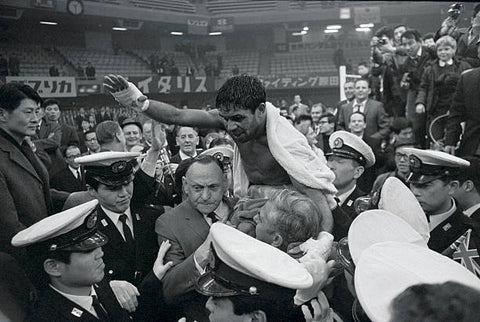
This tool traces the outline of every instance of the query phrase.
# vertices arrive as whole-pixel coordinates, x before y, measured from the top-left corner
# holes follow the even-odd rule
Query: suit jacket
[[[365,104],[365,108],[363,113],[366,115],[366,127],[365,131],[364,136],[369,137],[371,136],[378,139],[388,138],[390,122],[384,109],[382,103],[374,100],[368,99]],[[348,129],[351,115],[353,114],[353,106],[354,100],[346,105],[344,105],[340,113],[338,118],[339,126],[344,129]]]
[[[69,145],[75,145],[79,147],[80,143],[80,140],[78,135],[75,129],[72,127],[66,124],[60,124],[62,133],[60,145],[63,152]]]
[[[418,91],[420,87],[422,77],[424,70],[431,61],[436,58],[436,53],[431,49],[422,45],[422,51],[420,56],[416,59],[412,59],[411,57],[407,57],[405,61],[399,68],[399,77],[402,78],[405,73],[408,73],[410,81],[409,89],[411,90]]]
[[[0,217],[0,250],[15,255],[21,254],[21,250],[10,245],[11,238],[20,231],[46,217],[52,212],[52,205],[46,202],[49,197],[49,191],[44,191],[44,180],[46,180],[46,185],[48,188],[48,174],[45,168],[42,167],[42,172],[39,176],[30,162],[21,151],[19,147],[10,140],[3,131],[0,131],[0,204],[2,208],[2,213]],[[38,161],[41,165],[39,158]]]
[[[480,104],[480,67],[462,74],[458,83],[452,104],[450,108],[450,113],[447,121],[446,130],[446,134],[445,145],[456,146],[462,132],[460,122],[465,122],[465,129],[460,142],[460,146],[457,155],[462,156],[475,154],[480,142],[480,109],[478,108]]]
[[[97,322],[100,320],[86,310],[54,290],[50,287],[46,287],[44,291],[39,296],[35,306],[33,316],[28,320],[32,321],[88,321]],[[104,279],[98,284],[94,285],[95,291],[101,304],[107,312],[109,317],[109,321],[131,321],[127,311],[121,308],[113,292],[108,283],[108,279]]]
[[[60,149],[62,137],[62,129],[60,124],[56,124],[48,122],[44,120],[42,122],[36,138],[32,138],[33,143],[36,145],[37,149],[41,149],[48,153],[51,163],[47,168],[49,175],[52,176],[66,165],[66,164]],[[49,137],[51,133],[53,136]]]
[[[469,43],[468,42],[468,33],[470,30],[469,28],[465,33],[461,34],[457,39],[457,48],[456,55],[461,59],[467,62],[473,67],[480,67],[479,51],[478,37]]]
[[[81,175],[81,180],[77,179],[73,174],[68,167],[66,167],[60,171],[54,176],[50,180],[50,186],[58,190],[63,191],[69,192],[84,191],[86,190],[86,185],[84,179],[84,172],[80,167]]]
[[[171,211],[166,213],[157,219],[155,230],[157,232],[159,244],[165,240],[170,240],[171,246],[164,259],[165,262],[172,261],[174,266],[168,271],[163,279],[163,292],[165,295],[165,299],[168,304],[176,303],[180,303],[184,312],[187,317],[187,320],[194,319],[198,321],[208,321],[207,317],[204,313],[204,307],[207,297],[201,295],[194,290],[194,280],[199,274],[195,266],[193,256],[198,247],[205,241],[210,229],[202,214],[193,207],[187,199]],[[226,203],[231,203],[228,199]]]
[[[99,224],[97,228],[109,238],[109,243],[102,247],[104,254],[103,258],[105,265],[105,271],[106,277],[111,280],[125,280],[137,286],[145,276],[151,271],[158,252],[159,247],[157,243],[157,237],[154,230],[155,225],[155,221],[160,213],[141,211],[136,207],[131,206],[131,212],[133,224],[133,231],[135,242],[135,251],[133,254],[129,249],[125,241],[115,225],[105,213],[101,207],[97,205],[98,220]]]

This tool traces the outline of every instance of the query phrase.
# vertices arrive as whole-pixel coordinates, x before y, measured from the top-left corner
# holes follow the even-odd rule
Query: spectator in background
[[[322,103],[318,103],[313,105],[312,105],[310,114],[312,121],[312,127],[314,131],[316,136],[319,134],[319,125],[320,117],[324,112],[324,106]]]
[[[308,105],[301,103],[301,99],[300,95],[295,95],[294,98],[294,104],[289,107],[289,113],[290,115],[294,115],[294,119],[295,118],[301,115],[309,115],[309,109]]]
[[[240,71],[239,72],[239,67],[237,65],[234,65],[233,69],[232,67],[232,74],[233,76],[238,75],[239,75]]]
[[[363,79],[358,79],[355,83],[355,98],[352,102],[347,104],[342,110],[338,118],[338,125],[344,129],[349,129],[350,118],[353,112],[360,112],[366,115],[366,121],[365,136],[374,138],[378,140],[384,139],[388,137],[390,123],[384,110],[383,104],[377,101],[369,99],[368,96],[370,92],[368,81]]]
[[[84,68],[79,64],[81,63],[77,63],[77,65],[75,69],[76,72],[78,77],[85,77],[85,73]]]
[[[9,63],[10,76],[19,76],[20,70],[20,61],[18,57],[15,52],[10,55],[9,60],[8,65]]]
[[[393,29],[394,37],[394,45],[397,47],[401,47],[402,45],[402,43],[401,38],[403,34],[407,29],[407,28],[405,25],[401,24],[400,25],[396,25]]]
[[[198,132],[194,128],[190,127],[180,127],[177,132],[176,139],[176,143],[179,147],[179,152],[170,159],[171,163],[179,163],[183,160],[190,158],[193,158],[197,156],[197,152],[196,147],[199,143],[199,139]]]
[[[367,62],[363,61],[358,64],[358,68],[357,69],[358,73],[361,77],[362,78],[368,80],[371,91],[369,95],[369,98],[377,101],[381,99],[380,86],[381,88],[380,80],[379,78],[374,76],[371,74],[369,65]]]
[[[140,148],[141,152],[144,148],[142,141],[143,136],[142,127],[141,123],[132,119],[127,119],[122,122],[122,128],[125,137],[126,149],[128,152],[133,151],[132,149]]]
[[[352,81],[346,81],[344,84],[344,91],[346,99],[338,102],[335,109],[329,112],[338,117],[341,113],[340,112],[344,106],[353,101],[355,97],[355,81],[351,80]]]
[[[430,65],[425,68],[416,101],[416,113],[425,116],[427,133],[429,140],[427,146],[428,148],[433,141],[428,130],[433,120],[438,117],[447,113],[451,105],[458,81],[462,72],[470,68],[469,64],[465,62],[459,61],[455,58],[456,42],[452,37],[447,35],[437,40],[436,45],[436,50],[438,58]],[[443,138],[447,119],[443,118],[435,128],[437,133],[433,133],[433,139]]]
[[[0,76],[8,76],[8,62],[6,58],[1,54],[0,55]]]
[[[88,121],[91,129],[95,129],[97,125],[96,119],[94,114],[90,114],[88,117]]]
[[[66,163],[66,167],[57,172],[50,180],[51,187],[61,191],[71,192],[80,191],[85,191],[86,187],[83,170],[81,169],[79,164],[75,162],[75,158],[82,156],[80,150],[77,146],[71,145],[65,149],[64,154],[65,159]]]
[[[436,55],[434,51],[427,47],[423,47],[421,37],[418,31],[413,29],[409,29],[402,34],[402,43],[408,56],[404,64],[400,67],[399,72],[402,78],[400,84],[401,87],[407,90],[406,113],[407,118],[412,121],[416,143],[422,148],[426,148],[426,125],[425,114],[417,114],[415,104],[420,86],[423,73],[428,64],[429,64],[434,60]]]
[[[316,137],[317,141],[317,147],[323,150],[325,155],[331,152],[329,143],[329,139],[331,134],[336,131],[336,127],[337,121],[336,116],[331,113],[326,112],[320,116],[318,124],[318,133]]]
[[[97,123],[100,123],[106,120],[113,120],[113,118],[110,112],[109,107],[108,109],[104,106],[102,106],[99,113],[96,113],[96,119]]]
[[[87,150],[86,155],[90,154],[97,153],[101,151],[101,148],[98,142],[96,132],[93,130],[88,130],[88,131],[84,133],[86,148],[87,146]]]
[[[78,111],[78,113],[75,117],[75,121],[77,126],[77,129],[82,130],[82,121],[84,121],[84,120],[88,122],[88,115],[86,115],[85,110],[83,107],[80,107]]]
[[[422,38],[423,42],[423,46],[428,47],[432,49],[435,49],[435,44],[434,35],[435,37],[434,33],[426,33]]]
[[[195,69],[191,66],[187,66],[186,69],[186,74],[184,75],[189,76],[194,76],[195,74]]]
[[[458,18],[456,19],[451,16],[447,17],[443,22],[441,27],[437,32],[434,39],[438,39],[442,36],[449,35],[456,39],[457,43],[457,49],[456,56],[460,59],[465,61],[473,67],[480,67],[479,49],[480,25],[480,4],[477,4],[474,8],[470,22],[471,22],[471,26],[467,29],[463,28],[457,28]]]
[[[57,67],[55,66],[57,65],[52,65],[49,69],[49,76],[54,77],[58,77],[59,75],[59,71]]]
[[[47,121],[53,124],[59,124],[61,129],[61,133],[60,150],[62,151],[62,155],[67,146],[73,145],[78,146],[79,144],[79,138],[77,133],[75,129],[69,125],[65,124],[59,122],[60,114],[61,114],[58,101],[54,99],[49,99],[44,102],[45,116]]]
[[[63,63],[59,71],[59,76],[68,76],[69,74],[68,68],[66,63]]]
[[[372,75],[380,77],[383,81],[383,89],[381,101],[384,105],[386,111],[389,116],[405,116],[405,111],[406,91],[400,88],[400,80],[399,69],[401,65],[406,60],[405,54],[399,46],[395,47],[394,36],[394,32],[392,28],[386,26],[379,29],[375,34],[371,41],[372,55],[372,60],[374,63],[372,70]]]
[[[309,144],[312,148],[316,146],[317,142],[315,134],[312,127],[312,120],[311,116],[307,115],[300,115],[299,117],[295,118],[294,125],[295,128],[306,137]]]
[[[95,78],[96,71],[95,68],[91,63],[92,62],[88,62],[87,65],[87,67],[85,69],[85,73],[87,77],[88,78],[90,79]]]

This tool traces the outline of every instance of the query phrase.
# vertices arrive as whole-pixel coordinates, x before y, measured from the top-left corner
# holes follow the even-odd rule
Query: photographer
[[[404,62],[406,58],[406,54],[402,48],[394,46],[394,32],[392,28],[388,27],[381,27],[375,34],[371,41],[371,48],[373,65],[371,71],[372,75],[381,79],[380,94],[378,98],[384,105],[384,109],[389,116],[405,116],[406,91],[400,88],[400,82],[401,76],[399,73],[399,68]]]
[[[452,4],[448,12],[449,16],[443,21],[441,28],[437,32],[434,39],[436,40],[445,35],[451,35],[457,42],[457,50],[456,55],[458,58],[467,62],[473,67],[480,67],[479,47],[480,33],[480,4],[477,4],[474,8],[471,20],[471,26],[468,28],[458,28],[457,25],[463,5],[459,3]]]

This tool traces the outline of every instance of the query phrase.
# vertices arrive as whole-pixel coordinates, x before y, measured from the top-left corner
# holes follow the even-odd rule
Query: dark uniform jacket
[[[34,315],[28,320],[33,322],[42,321],[48,322],[55,321],[93,321],[98,322],[99,320],[87,310],[73,302],[51,288],[47,287],[39,296],[34,309]],[[113,292],[108,283],[108,280],[104,279],[101,283],[94,285],[95,291],[101,304],[107,312],[109,317],[109,321],[116,322],[131,321],[127,311],[121,308]]]
[[[50,186],[55,189],[68,192],[85,191],[86,189],[86,185],[84,179],[84,173],[81,169],[81,178],[77,179],[67,166],[66,167],[53,176],[50,181]]]
[[[157,243],[157,237],[154,230],[155,226],[155,221],[160,213],[141,211],[135,206],[131,206],[131,213],[133,225],[133,234],[135,242],[135,252],[131,251],[116,226],[112,221],[105,213],[101,207],[97,205],[98,221],[98,229],[108,237],[109,241],[106,245],[102,247],[104,254],[103,258],[105,265],[105,275],[111,280],[125,280],[137,286],[145,276],[151,271],[158,252],[159,247]]]
[[[466,232],[467,228],[464,223],[463,218],[464,216],[461,210],[457,208],[454,213],[440,224],[433,229],[430,233],[430,238],[428,242],[428,247],[433,250],[440,253],[444,252],[449,246],[453,243],[462,235]]]
[[[344,237],[347,237],[349,228],[353,220],[357,215],[357,214],[354,208],[354,203],[357,198],[367,194],[364,192],[357,186],[344,202],[339,206],[332,210],[332,214],[334,221],[334,225],[333,232],[334,240],[337,241]]]

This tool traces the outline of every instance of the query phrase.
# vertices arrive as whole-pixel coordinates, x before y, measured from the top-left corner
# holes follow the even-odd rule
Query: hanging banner
[[[30,86],[43,98],[49,98],[53,97],[57,98],[62,97],[77,97],[76,81],[74,77],[46,77],[24,76],[5,76],[6,82],[22,83]]]
[[[193,77],[177,76],[152,76],[148,77],[129,77],[129,81],[135,83],[142,93],[190,93],[211,92],[215,92],[215,80],[213,77],[197,76]]]

